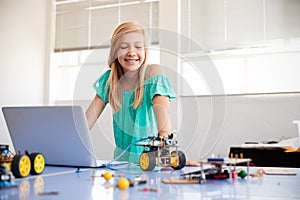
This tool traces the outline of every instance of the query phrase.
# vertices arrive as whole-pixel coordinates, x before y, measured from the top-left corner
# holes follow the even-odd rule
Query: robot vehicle
[[[44,156],[40,153],[33,153],[29,154],[26,150],[24,155],[23,155],[19,152],[15,154],[12,153],[9,149],[9,145],[0,145],[0,165],[2,170],[1,171],[1,177],[8,174],[8,172],[11,172],[15,178],[21,178],[26,177],[30,174],[35,175],[41,174],[43,171],[45,167],[45,160]]]
[[[139,146],[143,146],[145,148],[140,156],[139,163],[142,170],[147,171],[151,171],[156,167],[154,166],[167,167],[169,166],[176,170],[182,169],[185,165],[186,163],[186,159],[185,155],[182,151],[178,150],[179,146],[177,145],[177,141],[174,133],[169,134],[162,134],[157,137],[153,136],[148,137],[151,139],[147,142],[141,142],[135,145]]]

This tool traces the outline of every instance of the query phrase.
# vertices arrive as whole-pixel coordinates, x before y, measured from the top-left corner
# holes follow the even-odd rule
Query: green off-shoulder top
[[[134,99],[135,90],[125,91],[122,92],[122,105],[121,109],[116,112],[113,112],[113,125],[114,135],[116,147],[114,153],[114,158],[121,154],[124,150],[128,146],[135,141],[142,138],[150,136],[157,136],[157,123],[152,101],[155,95],[160,95],[169,97],[170,100],[176,97],[171,84],[169,80],[165,75],[161,74],[157,74],[145,80],[143,97],[142,104],[136,109],[131,106]],[[96,92],[99,96],[105,103],[109,103],[108,93],[109,87],[106,87],[107,81],[110,74],[112,70],[107,70],[94,84],[94,88]],[[143,147],[133,145],[119,160],[132,162],[137,163],[139,162],[139,157],[143,150]]]

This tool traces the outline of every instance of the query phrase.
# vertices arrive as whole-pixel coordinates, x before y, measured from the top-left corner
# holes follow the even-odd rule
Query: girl
[[[157,134],[170,134],[171,128],[169,113],[169,101],[176,97],[169,80],[163,73],[160,65],[147,65],[148,51],[146,47],[146,41],[145,30],[141,25],[131,22],[126,22],[118,26],[112,34],[110,52],[108,62],[110,69],[103,74],[94,84],[96,95],[86,111],[86,115],[89,127],[91,129],[108,102],[113,110],[113,127],[116,146],[114,153],[114,157],[118,156],[128,145],[137,140],[149,136],[157,136]],[[131,162],[138,162],[143,147],[133,146],[119,159]]]

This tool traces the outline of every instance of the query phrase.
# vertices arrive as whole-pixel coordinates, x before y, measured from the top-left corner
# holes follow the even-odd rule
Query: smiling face
[[[117,54],[118,60],[121,65],[123,69],[124,73],[130,71],[135,71],[139,69],[141,67],[145,60],[145,43],[143,34],[137,31],[135,32],[130,32],[124,35],[121,39],[120,44],[117,50]]]

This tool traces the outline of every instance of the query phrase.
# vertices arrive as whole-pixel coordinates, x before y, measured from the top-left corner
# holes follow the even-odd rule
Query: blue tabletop
[[[15,179],[14,183],[18,187],[4,189],[0,190],[0,199],[19,199],[23,200],[28,199],[32,200],[37,199],[82,199],[86,200],[95,199],[120,199],[124,200],[131,199],[228,199],[276,199],[280,200],[287,199],[300,199],[300,182],[299,169],[289,169],[297,173],[294,175],[264,175],[260,177],[247,177],[243,179],[239,177],[235,179],[213,180],[206,180],[206,182],[201,184],[164,184],[161,180],[168,179],[178,179],[182,173],[199,170],[199,167],[186,167],[181,170],[175,171],[168,168],[164,169],[157,169],[152,172],[145,172],[135,165],[131,165],[126,167],[114,170],[104,168],[94,169],[81,169],[78,171],[74,168],[53,167],[47,166],[42,175],[36,176],[31,176],[21,179]],[[131,180],[142,177],[148,183],[133,186],[125,190],[114,187],[122,175]],[[101,175],[108,171],[116,175],[107,182]],[[259,169],[250,167],[250,172],[254,172]],[[145,189],[157,189],[157,191],[148,191]]]

